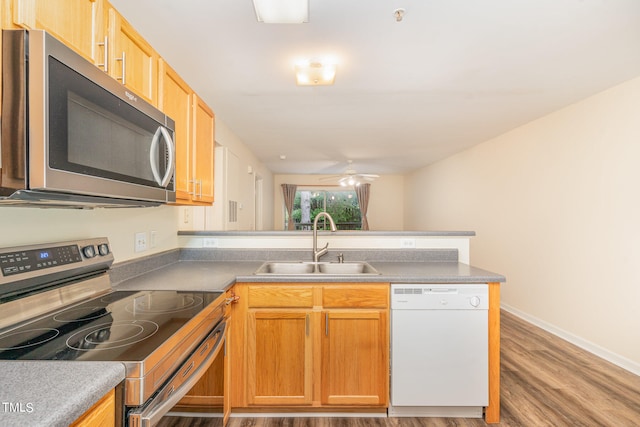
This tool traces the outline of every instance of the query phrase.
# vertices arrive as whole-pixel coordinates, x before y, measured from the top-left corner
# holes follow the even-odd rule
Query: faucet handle
[[[338,258],[338,262],[340,263],[344,263],[344,255],[343,253],[339,253],[337,257]]]

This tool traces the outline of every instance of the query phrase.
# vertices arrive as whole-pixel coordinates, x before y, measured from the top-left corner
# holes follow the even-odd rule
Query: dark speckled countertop
[[[0,379],[0,426],[13,427],[17,426],[46,427],[67,426],[89,409],[108,392],[125,379],[125,366],[118,362],[47,361],[0,361],[1,374]]]
[[[129,266],[131,277],[112,281],[115,288],[129,290],[159,290],[163,289],[199,291],[216,290],[225,290],[237,282],[342,282],[425,283],[472,283],[505,282],[504,276],[462,263],[457,262],[457,251],[443,250],[402,251],[394,250],[341,250],[347,260],[366,261],[380,273],[379,275],[334,275],[318,274],[296,275],[281,275],[277,274],[259,275],[253,274],[266,261],[292,261],[299,260],[308,261],[308,251],[268,250],[221,250],[189,249],[173,255],[172,261],[142,274],[135,274],[133,266]],[[338,251],[328,253],[321,261],[335,262]]]

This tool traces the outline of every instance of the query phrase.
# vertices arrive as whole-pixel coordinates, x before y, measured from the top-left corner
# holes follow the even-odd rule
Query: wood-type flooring
[[[527,427],[559,427],[563,426],[600,427],[640,427],[640,376],[635,375],[571,344],[503,310],[501,316],[501,422],[492,426]],[[481,419],[441,418],[330,418],[248,418],[232,417],[227,427],[433,427],[472,427],[489,426]],[[210,418],[165,417],[161,422],[162,427],[214,427],[220,425],[218,420]]]

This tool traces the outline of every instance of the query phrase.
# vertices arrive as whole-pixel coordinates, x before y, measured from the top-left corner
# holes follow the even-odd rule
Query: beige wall
[[[127,260],[175,248],[178,246],[177,229],[178,208],[166,206],[149,208],[99,209],[89,210],[67,209],[53,209],[0,207],[0,247],[16,246],[97,237],[108,237],[116,262]],[[134,252],[134,235],[138,232],[147,232],[150,240],[150,231],[156,231],[155,247],[139,253]]]
[[[254,187],[256,176],[262,179],[262,204],[261,208],[263,229],[270,229],[273,222],[273,175],[220,118],[216,116],[216,133],[215,138],[217,146],[224,147],[231,152],[227,154],[235,157],[236,172],[226,177],[224,169],[227,165],[222,163],[219,157],[221,151],[216,149],[215,190],[215,201],[212,207],[182,207],[180,213],[179,230],[225,230],[226,201],[230,198],[238,202],[239,207],[237,223],[233,225],[235,230],[256,230],[255,213],[256,206]],[[229,182],[223,186],[225,179]]]
[[[471,260],[473,264],[506,275],[508,283],[503,286],[502,301],[509,308],[640,374],[640,212],[640,77],[535,121],[407,176],[405,191],[405,228],[410,229],[474,229],[478,235],[471,241]]]
[[[370,198],[367,216],[371,230],[382,231],[396,231],[404,229],[403,223],[404,192],[403,194],[404,177],[397,175],[383,175],[371,183]],[[300,186],[309,185],[316,185],[329,186],[335,184],[335,181],[324,179],[329,175],[274,175],[273,182],[274,199],[273,212],[273,230],[283,230],[285,213],[283,196],[281,188],[281,183],[296,184]]]

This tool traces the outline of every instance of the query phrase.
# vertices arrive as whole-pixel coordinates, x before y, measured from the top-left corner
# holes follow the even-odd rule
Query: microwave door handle
[[[150,164],[152,173],[156,182],[162,187],[166,187],[170,181],[174,171],[175,163],[175,148],[170,134],[164,127],[159,126],[153,137],[150,149]],[[161,179],[158,169],[158,159],[156,155],[158,145],[160,138],[161,135],[167,149],[169,156],[168,160],[169,166],[164,176]]]

